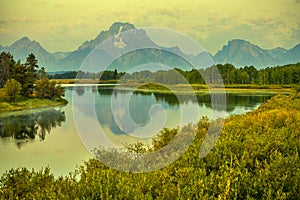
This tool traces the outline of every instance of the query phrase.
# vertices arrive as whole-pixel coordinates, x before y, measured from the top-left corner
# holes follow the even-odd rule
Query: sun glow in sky
[[[255,0],[251,1],[235,0],[134,0],[84,0],[80,1],[76,0],[0,0],[0,44],[3,46],[9,45],[24,36],[28,36],[31,39],[40,42],[42,46],[50,52],[75,50],[86,40],[94,39],[98,35],[101,30],[107,30],[113,22],[128,22],[133,24],[137,27],[159,27],[172,29],[189,36],[200,43],[201,45],[213,54],[230,40],[237,38],[244,39],[267,49],[278,47],[291,48],[300,42],[300,0]]]

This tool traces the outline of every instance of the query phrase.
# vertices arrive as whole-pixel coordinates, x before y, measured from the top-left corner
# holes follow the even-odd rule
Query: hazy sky
[[[160,27],[173,29],[191,37],[200,43],[204,48],[213,53],[220,49],[231,39],[238,38],[245,39],[262,47],[267,49],[279,46],[287,48],[291,48],[300,42],[300,0],[254,0],[250,1],[238,0],[116,0],[85,0],[81,1],[77,0],[0,0],[0,44],[5,46],[10,44],[24,36],[37,41],[50,52],[61,51],[69,51],[77,49],[85,40],[90,40],[95,38],[101,30],[107,30],[112,23],[117,21],[133,23],[136,27]]]

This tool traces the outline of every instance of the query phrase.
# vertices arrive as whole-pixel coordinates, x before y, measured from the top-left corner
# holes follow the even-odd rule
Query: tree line
[[[219,70],[225,84],[300,84],[300,62],[299,62],[295,64],[282,65],[284,66],[269,67],[264,69],[257,70],[254,66],[246,66],[242,68],[236,68],[230,64],[220,65],[216,65]]]
[[[124,74],[125,76],[125,72],[118,72],[116,68],[115,70],[111,71],[109,70],[101,72],[85,72],[81,70],[77,71],[69,71],[61,73],[50,74],[48,75],[50,79],[92,79],[97,80],[95,79],[104,80],[119,80]]]
[[[144,80],[168,84],[173,84],[184,83],[188,82],[192,84],[208,84],[221,83],[222,80],[224,84],[261,84],[265,85],[272,84],[300,84],[300,63],[296,63],[282,66],[270,67],[263,69],[259,69],[259,70],[252,66],[246,66],[242,68],[236,68],[231,64],[218,64],[214,66],[204,69],[193,69],[189,71],[184,71],[177,68],[166,71],[160,71],[154,72],[146,71],[136,72],[132,74],[125,74],[126,78],[124,79]]]
[[[166,71],[162,71],[162,70],[154,72],[147,70],[131,73],[131,74],[123,72],[117,72],[117,70],[100,72],[96,73],[79,71],[72,71],[59,74],[53,74],[48,77],[55,79],[73,79],[77,78],[80,79],[85,78],[89,79],[110,80],[119,80],[120,78],[127,80],[148,81],[167,84],[189,83],[194,84],[201,84],[220,83],[222,78],[223,84],[258,84],[262,85],[277,84],[300,84],[300,63],[295,64],[291,64],[280,66],[270,67],[263,69],[257,69],[253,66],[246,66],[242,68],[237,68],[230,64],[220,64],[204,69],[193,69],[189,71],[184,71],[178,68],[176,68]]]
[[[56,82],[50,81],[46,74],[44,66],[39,69],[38,62],[34,54],[29,54],[27,58],[25,63],[21,63],[20,60],[15,61],[12,54],[4,52],[0,53],[0,88],[4,89],[5,96],[10,102],[15,101],[21,96],[26,98],[31,97],[35,95],[39,98],[45,98],[49,99],[54,100],[61,97],[64,93],[64,89],[59,86],[56,86]]]

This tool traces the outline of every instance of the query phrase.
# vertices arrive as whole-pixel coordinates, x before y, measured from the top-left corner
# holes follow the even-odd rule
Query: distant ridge
[[[2,49],[2,51],[6,51],[12,53],[13,57],[14,55],[15,60],[20,60],[24,63],[26,61],[26,57],[31,53],[32,53],[37,57],[38,61],[41,66],[46,66],[49,68],[53,67],[57,65],[57,62],[53,55],[44,49],[37,41],[31,40],[27,37],[23,37],[15,42],[11,45]]]
[[[286,53],[281,55],[278,60],[280,63],[281,64],[291,63],[295,63],[300,61],[300,44],[297,45],[291,49],[286,52]]]
[[[248,41],[243,40],[239,39],[235,39],[228,42],[227,45],[223,46],[222,50],[218,51],[214,57],[216,63],[229,63],[234,65],[238,67],[249,66],[254,66],[258,68],[264,68],[279,65],[295,63],[300,61],[300,43],[293,48],[289,50],[279,47],[269,50],[263,49],[258,46],[253,44]]]
[[[39,62],[39,65],[46,67],[47,71],[51,72],[56,71],[66,71],[77,70],[80,66],[83,60],[95,47],[108,38],[117,34],[121,29],[121,32],[133,29],[135,29],[135,25],[128,23],[116,22],[111,25],[107,31],[100,31],[96,38],[84,42],[75,50],[71,52],[62,52],[50,53],[46,50],[35,40],[31,40],[27,37],[24,37],[18,40],[11,45],[4,47],[0,45],[0,51],[4,51],[12,53],[16,61],[19,59],[24,62],[29,53],[34,53]],[[210,55],[216,63],[230,63],[237,67],[254,66],[259,69],[279,65],[296,63],[300,61],[300,43],[290,49],[286,49],[279,47],[272,49],[264,49],[245,40],[239,39],[232,39],[218,51],[214,56],[207,52],[203,52],[196,56],[186,55],[194,62],[203,64],[203,66],[209,65],[209,61],[203,59]],[[145,33],[140,31],[136,36],[137,41],[144,41],[155,44]],[[173,47],[169,48],[165,48],[166,50],[171,49],[179,54],[179,55],[184,54],[179,47]],[[172,65],[178,64],[178,62],[174,57],[168,64]],[[151,58],[145,55],[139,57],[146,60]]]

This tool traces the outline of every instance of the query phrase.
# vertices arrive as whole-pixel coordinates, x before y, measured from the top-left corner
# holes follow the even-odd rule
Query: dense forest
[[[198,70],[194,69],[189,71],[182,71],[181,69],[177,68],[167,71],[161,71],[153,72],[145,70],[146,71],[135,72],[131,74],[121,72],[117,72],[117,70],[111,71],[107,71],[96,73],[77,71],[73,71],[49,75],[50,78],[55,79],[74,79],[76,78],[81,79],[88,78],[104,80],[114,80],[122,78],[124,80],[129,80],[146,81],[170,84],[186,83],[187,80],[190,84],[220,83],[219,77],[216,73],[216,70],[218,70],[223,80],[224,84],[259,84],[263,85],[274,84],[300,84],[300,62],[295,64],[292,64],[267,68],[259,70],[252,66],[246,66],[242,68],[237,68],[230,64],[218,64],[212,67]]]
[[[288,95],[279,95],[274,97],[260,106],[257,110],[241,115],[233,115],[227,118],[218,141],[210,153],[205,158],[199,158],[198,153],[210,124],[218,123],[203,117],[198,123],[193,125],[196,133],[194,140],[187,151],[176,161],[160,170],[146,173],[139,173],[121,172],[107,166],[95,159],[90,160],[66,177],[55,177],[48,167],[40,170],[30,170],[23,168],[8,170],[0,179],[0,195],[2,199],[299,199],[300,193],[300,173],[299,169],[300,163],[299,155],[300,149],[300,93]],[[143,153],[141,152],[155,151],[162,148],[172,140],[177,133],[178,128],[162,130],[157,137],[153,139],[151,147],[139,143],[125,147],[130,151]],[[114,151],[107,156],[112,160]]]
[[[61,96],[64,95],[64,89],[61,87],[56,85],[56,82],[50,81],[46,74],[44,66],[39,70],[38,62],[34,54],[29,54],[27,58],[25,63],[21,63],[20,60],[16,62],[13,57],[10,53],[2,52],[0,55],[0,89],[3,88],[5,96],[4,95],[6,101],[13,102],[17,100],[21,97],[26,98],[37,97],[41,99],[49,99],[53,100],[60,99]]]

